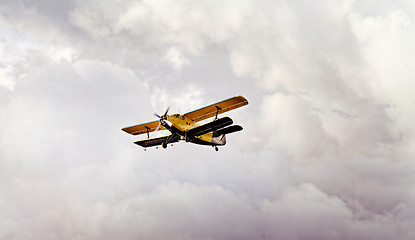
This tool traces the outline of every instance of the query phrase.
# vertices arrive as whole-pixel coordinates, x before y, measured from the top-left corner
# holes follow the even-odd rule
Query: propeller
[[[166,120],[167,118],[167,114],[170,108],[171,107],[168,107],[164,114],[160,116],[157,114],[155,113],[153,114],[161,120],[162,118],[162,120]]]
[[[167,114],[170,108],[171,107],[168,107],[164,114],[160,116],[158,114],[154,113],[154,115],[160,119],[159,123],[154,132],[157,132],[161,126],[164,121],[167,120]]]

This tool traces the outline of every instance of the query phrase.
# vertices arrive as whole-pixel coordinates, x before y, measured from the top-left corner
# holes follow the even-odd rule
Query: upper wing
[[[147,133],[147,128],[148,130],[148,132],[152,132],[156,130],[157,126],[159,125],[159,121],[152,121],[154,122],[150,122],[142,124],[124,128],[122,128],[122,130],[128,133],[133,135],[137,135]],[[165,128],[161,126],[159,129],[160,130],[164,130]]]
[[[184,114],[185,117],[187,117],[196,122],[215,116],[218,109],[219,109],[218,113],[220,114],[229,111],[243,106],[248,104],[248,101],[242,96],[237,96],[232,98],[222,101],[194,111]]]

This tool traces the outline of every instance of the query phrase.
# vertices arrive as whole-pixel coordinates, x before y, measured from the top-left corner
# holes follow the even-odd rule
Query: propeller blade
[[[161,126],[161,122],[159,122],[159,123],[155,130],[151,135],[149,138],[153,138],[157,133],[157,132]]]
[[[159,129],[161,125],[161,123],[160,121],[156,129],[155,130],[156,133]]]
[[[161,118],[166,117],[168,112],[170,108],[169,106],[163,115],[161,115],[161,116],[155,113],[154,114],[155,116],[161,119]]]
[[[169,106],[164,114],[164,116],[167,116],[168,110],[169,112],[170,107]]]

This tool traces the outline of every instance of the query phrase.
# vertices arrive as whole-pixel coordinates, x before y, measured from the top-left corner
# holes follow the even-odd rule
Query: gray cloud
[[[225,2],[159,1],[69,1],[62,3],[4,1],[0,6],[0,77],[0,238],[5,239],[289,239],[411,239],[415,238],[414,225],[414,130],[411,119],[414,115],[412,55],[414,5],[408,2],[361,3],[354,1],[311,3],[296,1],[229,1]],[[228,145],[217,153],[210,148],[182,143],[164,150],[149,149],[146,153],[132,143],[136,138],[120,132],[121,127],[152,120],[152,112],[163,112],[167,106],[183,112],[241,93],[249,99],[251,105],[228,114],[245,130],[228,138]]]

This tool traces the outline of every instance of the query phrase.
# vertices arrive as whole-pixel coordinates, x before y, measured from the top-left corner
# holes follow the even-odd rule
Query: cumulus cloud
[[[9,239],[254,239],[413,239],[415,222],[414,153],[414,109],[412,55],[414,6],[409,2],[388,2],[329,1],[318,3],[295,1],[212,1],[204,2],[182,1],[91,1],[50,2],[44,1],[5,1],[0,4],[0,186],[0,238]],[[169,105],[172,112],[185,112],[240,93],[251,101],[248,106],[228,114],[245,130],[228,137],[228,145],[217,152],[208,147],[182,143],[164,150],[149,149],[146,153],[130,142],[138,139],[120,132],[121,127],[154,120],[152,112],[162,113]]]

